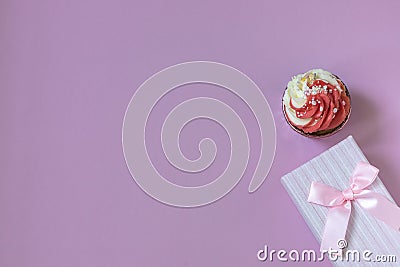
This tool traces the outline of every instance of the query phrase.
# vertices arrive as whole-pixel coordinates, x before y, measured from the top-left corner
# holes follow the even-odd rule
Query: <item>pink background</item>
[[[400,203],[400,140],[399,83],[400,1],[209,1],[70,1],[21,1],[3,0],[0,4],[0,130],[0,267],[133,266],[300,266],[306,263],[258,262],[256,252],[266,244],[273,249],[313,249],[318,250],[319,246],[280,183],[280,177],[349,135],[353,135],[371,162],[381,169],[381,178],[396,201]],[[210,60],[228,64],[244,72],[258,84],[269,102],[275,117],[278,137],[275,161],[267,180],[255,194],[247,194],[247,188],[255,165],[254,154],[245,176],[234,190],[218,202],[201,208],[189,209],[169,207],[150,198],[135,184],[125,165],[121,144],[121,129],[125,109],[136,88],[152,74],[170,65],[191,60]],[[326,68],[343,79],[351,91],[353,109],[350,121],[340,133],[326,139],[312,140],[298,135],[286,125],[281,112],[280,101],[285,86],[290,77],[314,67]],[[185,153],[190,157],[196,157],[196,140],[205,136],[214,137],[221,148],[218,160],[209,173],[188,182],[202,184],[212,180],[226,165],[226,136],[220,127],[207,121],[199,121],[184,130],[182,138]],[[224,90],[213,86],[193,85],[172,93],[156,108],[164,114],[182,99],[197,95],[215,96],[230,103],[252,123],[248,108]],[[162,172],[172,174],[171,180],[185,184],[190,178],[170,170],[156,143],[150,151]],[[153,114],[151,138],[156,139],[162,116]],[[330,262],[306,264],[308,266],[330,266]],[[258,136],[251,126],[249,135]],[[252,138],[253,147],[257,147],[257,138]]]

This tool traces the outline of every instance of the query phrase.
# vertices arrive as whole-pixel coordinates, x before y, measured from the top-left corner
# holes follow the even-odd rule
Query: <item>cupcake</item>
[[[322,137],[334,134],[341,129],[348,119],[351,109],[350,95],[347,88],[343,82],[336,76],[327,71],[320,69],[314,69],[305,73],[294,76],[288,84],[283,97],[283,110],[285,118],[289,125],[297,132],[308,137]]]

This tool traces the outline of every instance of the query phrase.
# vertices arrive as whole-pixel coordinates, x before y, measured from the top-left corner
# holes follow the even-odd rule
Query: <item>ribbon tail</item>
[[[338,190],[328,185],[318,182],[312,182],[311,185],[309,194],[308,198],[308,202],[324,206],[332,207],[342,205],[343,203],[343,197],[342,193]]]
[[[346,201],[345,203],[339,206],[333,207],[329,209],[326,221],[321,243],[321,248],[320,246],[321,251],[325,251],[336,250],[341,251],[342,248],[338,246],[338,240],[345,240],[345,237],[350,216],[351,212],[351,201]]]
[[[362,208],[368,211],[372,215],[378,219],[382,221],[391,227],[400,232],[400,207],[393,203],[384,196],[378,193],[373,192],[369,190],[364,190],[357,196],[356,200]]]

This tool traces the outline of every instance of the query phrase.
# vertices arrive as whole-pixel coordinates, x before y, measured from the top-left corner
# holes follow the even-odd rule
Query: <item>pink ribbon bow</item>
[[[379,171],[376,167],[364,162],[359,162],[350,178],[350,187],[342,192],[328,185],[318,182],[312,182],[308,199],[309,202],[320,205],[325,206],[330,208],[328,212],[321,244],[321,250],[335,249],[339,240],[344,240],[351,212],[351,202],[355,201],[365,210],[378,219],[379,219],[400,232],[400,208],[386,198],[382,195],[365,189],[373,183],[376,178]]]

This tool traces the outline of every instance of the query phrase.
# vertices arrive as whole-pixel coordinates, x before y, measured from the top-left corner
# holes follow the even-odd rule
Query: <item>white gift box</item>
[[[368,162],[368,161],[351,135],[344,140],[298,168],[282,177],[281,182],[290,196],[316,238],[320,243],[323,234],[325,222],[329,208],[313,204],[307,201],[311,184],[314,181],[321,182],[341,190],[349,188],[349,179],[352,174],[355,167],[361,161]],[[353,256],[350,257],[350,253],[341,259],[331,262],[335,266],[400,266],[400,233],[383,222],[374,217],[353,201],[351,215],[346,235],[347,247],[344,251],[358,251],[360,256],[360,262],[357,258],[353,263]],[[367,188],[373,191],[382,194],[391,201],[395,203],[393,199],[378,176],[377,179]],[[377,262],[386,260],[385,263]]]

